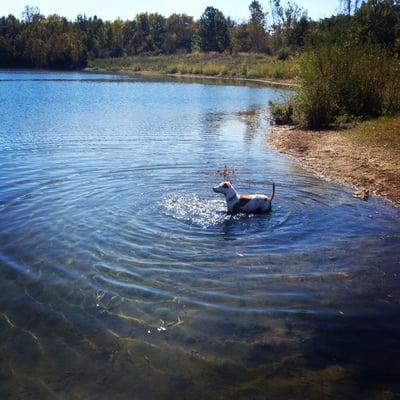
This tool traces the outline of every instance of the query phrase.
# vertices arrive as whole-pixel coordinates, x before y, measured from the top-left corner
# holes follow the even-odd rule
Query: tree
[[[0,36],[6,36],[11,38],[15,38],[16,35],[20,32],[22,27],[20,21],[12,15],[11,14],[6,17],[1,17],[0,20]]]
[[[265,32],[266,24],[266,18],[267,14],[263,10],[262,6],[257,0],[253,0],[249,6],[250,16],[250,21],[247,28],[251,45],[250,50],[256,52],[263,52],[267,49],[266,42],[266,30]]]
[[[48,48],[46,42],[40,39],[32,38],[27,41],[23,54],[26,61],[29,65],[36,67],[43,67],[47,66],[48,62],[47,56],[48,54]]]
[[[352,17],[344,14],[339,14],[321,20],[317,22],[310,22],[307,35],[309,41],[311,45],[322,44],[320,43],[328,44],[341,43],[346,40],[349,30],[351,22]]]
[[[33,7],[26,5],[23,12],[22,13],[22,19],[23,19],[25,23],[30,24],[39,22],[43,17],[40,13],[40,9],[37,7]]]
[[[397,47],[397,42],[400,37],[400,3],[393,0],[369,0],[361,6],[352,19],[351,26],[351,32],[356,41],[361,42],[369,41],[370,42],[386,46],[392,50]]]
[[[85,16],[82,17],[78,16],[77,21],[77,28],[85,34],[84,39],[87,49],[88,54],[93,57],[100,57],[109,56],[109,51],[105,49],[107,48],[106,39],[106,31],[104,22],[96,16],[88,18]]]
[[[16,64],[17,64],[16,55],[16,51],[14,43],[12,39],[2,36],[0,36],[0,66],[4,67],[7,66],[12,66]]]
[[[152,51],[159,52],[163,51],[165,39],[166,33],[166,19],[161,15],[157,13],[153,13],[148,15],[149,27],[150,39],[151,43]]]
[[[310,22],[306,16],[302,16],[299,20],[294,23],[293,27],[288,33],[287,41],[289,46],[302,47],[305,45],[307,37],[308,32],[310,28]]]
[[[270,4],[272,12],[273,22],[272,29],[273,33],[274,45],[275,50],[284,47],[288,45],[288,35],[290,31],[301,17],[306,15],[303,9],[293,2],[289,1],[287,2],[286,6],[283,6],[280,0],[270,0]]]
[[[75,69],[85,67],[87,60],[87,55],[85,46],[78,33],[70,32],[66,32],[58,35],[54,35],[50,38],[47,59],[48,66],[52,68]]]
[[[123,23],[123,47],[125,51],[128,55],[134,55],[135,53],[133,43],[136,30],[136,22],[135,20],[131,21],[128,20]]]
[[[135,54],[152,51],[152,44],[150,35],[150,31],[149,18],[147,13],[143,13],[136,15],[135,21],[136,23],[136,30],[132,42],[134,53]]]
[[[21,24],[12,14],[7,17],[0,17],[0,66],[18,66],[19,62],[18,54],[15,45],[15,38],[21,30]]]
[[[192,17],[188,16],[185,14],[172,14],[166,21],[166,37],[164,46],[164,50],[168,53],[172,53],[176,51],[181,51],[190,52],[192,49],[192,39],[195,29],[195,25]]]
[[[253,0],[251,4],[249,5],[250,17],[250,23],[252,23],[256,25],[262,27],[260,28],[265,29],[266,22],[266,18],[267,14],[263,11],[262,5],[256,0]]]
[[[215,8],[211,7],[207,7],[205,11],[202,15],[199,22],[199,28],[198,33],[200,41],[200,49],[203,51],[215,51],[222,52],[229,48],[231,43],[230,34],[227,22],[222,12]]]
[[[252,41],[250,35],[249,28],[249,24],[243,23],[233,27],[231,31],[232,33],[232,46],[234,52],[248,52],[252,50]]]
[[[124,55],[124,24],[121,19],[117,19],[109,23],[108,20],[105,25],[106,33],[107,47],[109,50],[109,57],[120,57]]]

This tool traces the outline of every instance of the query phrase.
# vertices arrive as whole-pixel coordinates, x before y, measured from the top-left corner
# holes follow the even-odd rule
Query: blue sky
[[[38,0],[26,1],[28,0],[2,0],[0,3],[0,15],[4,15],[13,14],[19,17],[26,4],[39,7],[42,14],[46,15],[55,13],[65,16],[70,19],[74,19],[79,14],[85,14],[89,16],[96,15],[104,19],[113,19],[120,17],[123,19],[132,19],[138,12],[158,12],[166,16],[175,13],[185,13],[198,18],[207,6],[211,5],[220,9],[226,16],[230,16],[236,20],[242,20],[248,18],[248,6],[251,0],[148,0],[144,1],[126,0]],[[316,19],[332,15],[337,11],[338,5],[338,0],[294,0],[298,5],[308,10],[309,17]],[[265,9],[270,0],[261,1]]]

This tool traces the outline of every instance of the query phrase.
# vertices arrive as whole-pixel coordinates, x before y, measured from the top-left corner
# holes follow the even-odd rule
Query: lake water
[[[0,399],[392,399],[400,397],[400,212],[378,198],[365,202],[353,198],[350,189],[318,179],[290,159],[266,147],[268,101],[285,98],[290,93],[269,88],[136,78],[118,75],[46,72],[4,72],[0,72]],[[261,216],[226,216],[224,200],[210,189],[221,180],[215,171],[226,164],[235,168],[240,179],[274,180],[278,187],[271,214]],[[235,183],[242,192],[271,192],[270,185],[246,185]]]

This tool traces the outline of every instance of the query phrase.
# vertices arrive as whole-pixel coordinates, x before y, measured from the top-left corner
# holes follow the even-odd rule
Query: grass
[[[280,60],[276,57],[259,54],[243,53],[236,54],[204,53],[192,53],[180,55],[160,55],[156,56],[144,55],[116,58],[98,59],[90,60],[88,67],[94,70],[98,70],[130,72],[137,72],[142,71],[159,73],[200,75],[238,78],[267,79],[281,81],[290,81],[295,79],[297,75],[297,61],[293,58],[286,60]]]
[[[344,136],[345,138],[362,146],[382,148],[387,149],[391,152],[400,152],[400,116],[394,117],[383,117],[359,123],[355,125],[355,126],[344,131]]]
[[[387,116],[355,123],[351,125],[343,126],[339,129],[321,132],[309,131],[293,128],[276,128],[270,132],[269,141],[273,148],[296,157],[305,167],[329,179],[348,184],[359,189],[355,194],[356,197],[364,198],[368,191],[387,197],[400,207],[400,116]]]

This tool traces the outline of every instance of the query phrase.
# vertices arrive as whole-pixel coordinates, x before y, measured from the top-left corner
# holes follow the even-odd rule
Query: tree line
[[[249,6],[249,18],[243,22],[236,22],[215,7],[207,7],[198,20],[185,14],[175,14],[165,17],[157,13],[141,13],[131,20],[117,19],[113,21],[105,21],[95,16],[78,15],[75,21],[70,21],[64,17],[57,15],[43,16],[37,8],[27,6],[19,19],[12,15],[0,17],[0,67],[41,67],[67,69],[85,68],[88,58],[101,58],[131,56],[142,54],[166,54],[199,52],[250,52],[272,54],[284,59],[300,51],[305,47],[327,42],[338,42],[343,36],[350,37],[356,41],[370,41],[386,47],[398,54],[400,50],[400,0],[340,0],[341,10],[337,15],[317,21],[311,20],[307,15],[306,11],[291,1],[270,0],[266,11],[258,0],[253,0]]]

